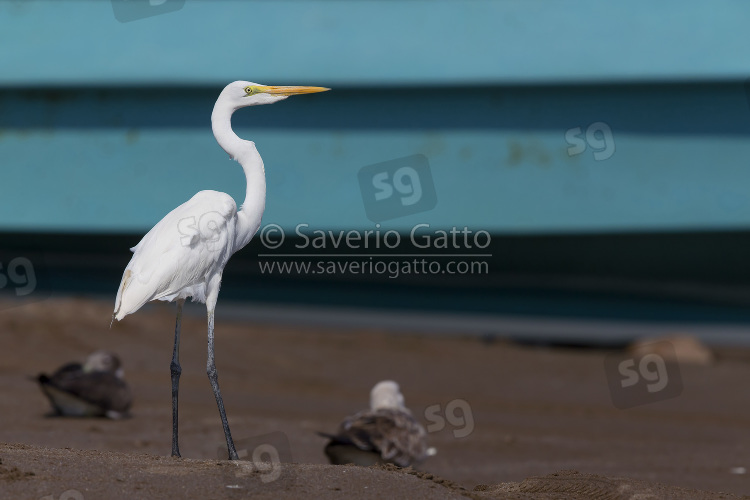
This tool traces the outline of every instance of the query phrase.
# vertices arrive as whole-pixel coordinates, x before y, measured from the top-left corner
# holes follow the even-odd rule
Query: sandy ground
[[[53,298],[18,307],[0,300],[0,444],[0,498],[58,499],[131,498],[501,498],[524,499],[603,498],[733,498],[750,492],[750,452],[748,448],[750,404],[744,385],[750,378],[750,350],[720,350],[712,366],[680,366],[683,390],[677,397],[627,409],[616,409],[610,393],[604,361],[612,351],[530,347],[466,338],[436,338],[370,330],[332,331],[224,321],[219,307],[216,320],[217,367],[232,430],[239,449],[252,447],[259,439],[270,439],[279,453],[281,466],[269,469],[222,460],[223,432],[205,371],[205,325],[199,305],[192,305],[184,321],[181,351],[180,434],[183,459],[170,458],[171,409],[169,367],[173,337],[173,305],[152,305],[109,330],[111,301]],[[371,385],[387,377],[398,381],[413,412],[430,428],[430,444],[439,450],[416,471],[328,465],[322,450],[325,443],[314,431],[333,431],[343,417],[367,406]],[[136,399],[132,418],[126,420],[49,418],[47,401],[28,376],[51,370],[103,347],[119,353]]]

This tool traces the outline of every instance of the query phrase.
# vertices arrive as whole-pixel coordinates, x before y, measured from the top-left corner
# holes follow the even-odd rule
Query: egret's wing
[[[221,270],[232,254],[237,210],[234,200],[227,194],[214,191],[201,191],[188,201],[173,210],[154,226],[132,250],[134,254],[124,273],[116,301],[114,317],[118,320],[134,312],[147,302],[159,299],[170,299],[185,291],[196,300],[205,301],[205,282],[212,274]]]
[[[381,409],[376,411],[364,410],[346,419],[341,425],[337,434],[334,439],[344,443],[351,443],[361,450],[366,451],[374,451],[380,454],[383,459],[404,467],[412,463],[420,461],[427,456],[426,431],[422,426],[408,411],[393,409]]]

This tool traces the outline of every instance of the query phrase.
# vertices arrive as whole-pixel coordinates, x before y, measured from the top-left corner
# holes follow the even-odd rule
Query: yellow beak
[[[327,91],[330,90],[329,88],[305,86],[258,86],[259,92],[280,95],[293,95],[314,93]]]

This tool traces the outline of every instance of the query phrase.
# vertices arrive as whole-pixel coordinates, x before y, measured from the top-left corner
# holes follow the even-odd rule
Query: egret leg
[[[208,310],[208,349],[207,372],[216,400],[222,422],[228,449],[228,456],[230,460],[239,460],[232,438],[226,415],[222,397],[220,391],[218,381],[218,376],[215,365],[214,352],[214,314],[213,310]]]
[[[180,457],[178,442],[178,400],[179,380],[181,373],[181,367],[179,363],[179,348],[181,324],[182,312],[184,303],[184,299],[178,299],[177,304],[177,311],[174,347],[172,360],[170,366],[172,385],[172,456]]]

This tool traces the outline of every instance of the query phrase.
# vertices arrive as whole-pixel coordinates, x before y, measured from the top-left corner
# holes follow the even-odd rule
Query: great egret
[[[208,345],[207,372],[217,403],[227,443],[229,459],[237,460],[238,456],[232,439],[219,387],[214,358],[214,312],[218,297],[223,270],[232,254],[246,246],[259,228],[265,206],[266,186],[263,162],[253,142],[240,139],[231,129],[231,116],[238,109],[249,106],[275,103],[291,95],[321,92],[329,89],[321,87],[291,86],[267,86],[245,81],[236,81],[226,86],[217,99],[211,117],[213,133],[220,147],[242,166],[247,180],[246,198],[239,211],[232,197],[225,193],[207,190],[199,192],[188,201],[173,210],[157,223],[131,251],[135,253],[125,270],[117,295],[113,318],[119,321],[152,300],[177,301],[177,314],[173,355],[170,367],[172,383],[173,427],[172,456],[180,456],[178,444],[178,392],[181,369],[179,362],[179,346],[182,310],[186,297],[206,304],[208,323]]]
[[[56,370],[52,375],[40,374],[36,379],[52,405],[54,415],[83,417],[104,416],[114,419],[127,417],[132,401],[131,391],[123,379],[123,372],[119,358],[112,353],[105,351],[97,351],[89,355],[85,363],[69,363]]]
[[[361,411],[343,421],[335,435],[318,433],[330,439],[324,450],[332,464],[341,465],[352,463],[363,466],[369,466],[381,463],[392,463],[402,467],[406,467],[420,462],[436,453],[435,448],[428,448],[426,444],[426,432],[424,428],[404,405],[404,398],[397,383],[393,381],[381,381],[371,390],[370,409]]]

